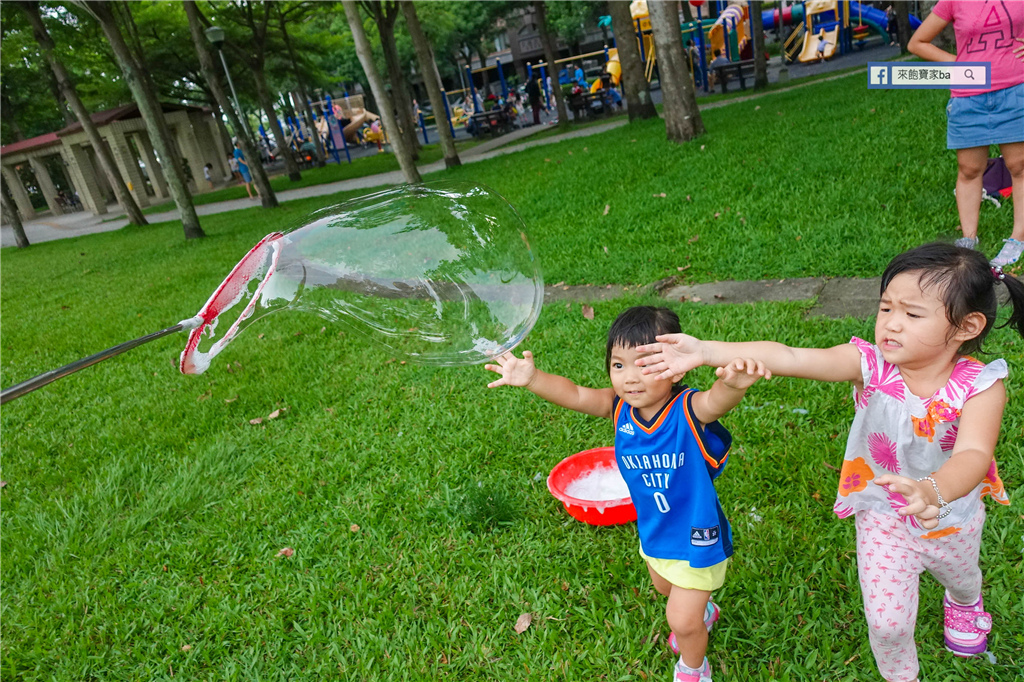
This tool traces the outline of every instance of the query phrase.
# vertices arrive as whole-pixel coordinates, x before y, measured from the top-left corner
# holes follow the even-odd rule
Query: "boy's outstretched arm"
[[[595,416],[611,418],[614,393],[612,388],[596,389],[579,386],[565,377],[544,372],[535,367],[532,351],[524,351],[522,358],[517,358],[510,351],[495,359],[498,364],[486,364],[485,369],[500,374],[500,378],[488,384],[488,389],[506,385],[524,387],[540,397],[559,406]]]
[[[749,387],[762,377],[770,378],[770,374],[762,362],[745,358],[737,358],[715,371],[718,378],[709,390],[696,393],[693,397],[692,404],[694,414],[701,423],[707,424],[718,420],[736,406],[741,401]]]
[[[743,342],[734,343],[715,341],[704,341],[685,334],[669,334],[656,337],[657,343],[638,346],[637,352],[650,354],[636,360],[644,374],[658,374],[658,378],[677,380],[688,371],[703,365],[723,367],[735,358],[750,358],[762,362],[769,375],[814,379],[820,381],[848,381],[857,383],[861,380],[860,352],[852,343],[826,348],[796,348],[769,341]]]

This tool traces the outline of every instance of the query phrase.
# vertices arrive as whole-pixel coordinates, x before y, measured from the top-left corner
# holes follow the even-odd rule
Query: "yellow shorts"
[[[655,572],[673,585],[685,589],[694,589],[710,592],[723,587],[729,559],[709,567],[699,568],[692,568],[688,561],[682,560],[661,559],[649,557],[641,549],[639,553],[645,560],[651,568]]]

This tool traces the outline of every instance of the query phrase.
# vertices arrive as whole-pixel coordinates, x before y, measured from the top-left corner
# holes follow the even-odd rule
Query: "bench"
[[[611,97],[608,91],[603,89],[596,92],[588,92],[571,95],[568,99],[568,105],[572,112],[574,120],[581,120],[587,118],[611,114]]]
[[[470,118],[473,122],[474,129],[478,135],[489,134],[502,134],[513,131],[514,123],[512,119],[504,109],[496,108],[489,111],[481,112],[473,114]]]
[[[727,83],[730,77],[734,77],[738,79],[742,90],[746,90],[745,77],[753,75],[755,60],[749,59],[729,63],[731,64],[714,67],[713,71],[716,79],[720,85],[722,94],[727,92]]]

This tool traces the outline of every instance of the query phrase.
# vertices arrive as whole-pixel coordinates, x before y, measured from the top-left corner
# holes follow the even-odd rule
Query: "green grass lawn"
[[[599,528],[574,522],[545,488],[544,477],[567,454],[613,442],[610,423],[549,406],[523,390],[487,388],[483,368],[427,368],[408,363],[373,340],[307,314],[284,312],[253,324],[199,377],[184,377],[175,370],[184,335],[159,340],[44,387],[0,410],[2,575],[0,675],[11,680],[317,680],[668,680],[672,664],[663,601],[650,586],[631,525]],[[670,146],[656,121],[465,166],[432,176],[484,182],[505,195],[523,215],[548,282],[646,284],[672,274],[698,281],[815,275],[876,276],[895,253],[921,241],[953,235],[955,159],[945,150],[942,93],[867,91],[855,76],[705,112],[708,135],[689,145]],[[876,680],[860,603],[851,521],[837,521],[831,511],[851,405],[848,387],[775,380],[753,387],[744,403],[724,420],[737,444],[717,488],[733,526],[736,553],[725,587],[715,595],[724,611],[708,645],[716,680]],[[300,224],[311,211],[355,193],[203,217],[207,239],[186,242],[176,222],[2,250],[0,384],[6,386],[194,314],[233,265],[265,233]],[[986,350],[1010,362],[1009,400],[998,456],[1012,506],[990,505],[982,551],[986,605],[997,621],[989,642],[999,665],[952,658],[942,647],[940,587],[924,579],[917,637],[925,680],[1016,680],[1023,664],[1024,468],[1024,342],[997,329]],[[672,302],[688,331],[712,337],[830,345],[873,333],[871,320],[805,319],[807,303],[705,306]],[[606,327],[624,307],[658,300],[630,297],[594,305],[594,320],[584,319],[579,304],[549,303],[525,343],[542,367],[590,385],[607,385],[603,364]],[[982,209],[982,245],[991,251],[1008,230],[1012,207]],[[520,636],[512,629],[521,613],[532,613],[534,623]],[[706,387],[712,375],[701,369],[690,382]]]

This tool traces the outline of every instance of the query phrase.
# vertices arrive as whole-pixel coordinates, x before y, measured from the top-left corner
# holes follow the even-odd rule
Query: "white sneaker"
[[[711,669],[706,656],[700,669],[693,669],[686,666],[680,656],[675,665],[673,677],[673,682],[712,682]]]
[[[995,267],[1002,267],[1013,264],[1019,260],[1024,252],[1024,242],[1011,238],[1004,240],[1004,244],[997,256],[990,261],[990,264]]]

